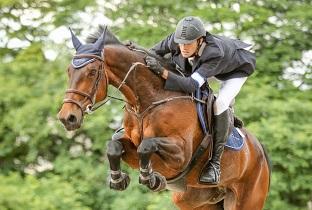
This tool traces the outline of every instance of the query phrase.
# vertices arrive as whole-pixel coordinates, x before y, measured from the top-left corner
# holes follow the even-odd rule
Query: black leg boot
[[[232,113],[230,109],[228,109],[219,115],[215,115],[214,118],[214,142],[212,158],[206,165],[203,170],[200,177],[200,182],[207,184],[218,184],[220,180],[220,161],[224,150],[224,146],[230,133],[229,131],[231,130],[233,124],[232,123]]]

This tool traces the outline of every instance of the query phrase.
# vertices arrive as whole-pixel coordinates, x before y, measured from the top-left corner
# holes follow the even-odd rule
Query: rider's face
[[[184,58],[188,58],[192,56],[196,52],[198,44],[198,42],[196,39],[195,41],[189,44],[179,44],[179,46],[181,53]]]

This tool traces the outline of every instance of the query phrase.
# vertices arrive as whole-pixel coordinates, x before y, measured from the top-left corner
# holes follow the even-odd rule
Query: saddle
[[[196,105],[198,117],[202,128],[205,135],[200,145],[199,144],[199,148],[202,147],[203,152],[201,152],[202,154],[206,150],[208,150],[208,160],[210,160],[212,156],[213,148],[213,105],[215,98],[215,97],[212,90],[207,83],[207,85],[202,88],[196,90],[195,94],[196,98],[201,99],[201,100],[206,103],[197,102]],[[197,148],[194,155],[196,155],[196,154],[198,150]]]
[[[212,90],[207,83],[207,85],[196,91],[196,97],[200,99],[206,103],[201,103],[197,102],[196,109],[197,107],[197,112],[200,123],[204,133],[205,133],[205,139],[207,135],[213,137],[213,118],[214,114],[213,109],[213,104],[216,98],[214,95]],[[244,135],[243,134],[240,130],[243,126],[243,122],[237,117],[233,115],[233,122],[232,122],[234,126],[225,145],[226,148],[229,148],[237,151],[241,149],[244,143],[243,139]],[[233,102],[230,106],[230,109],[233,110]],[[211,144],[213,143],[213,139],[211,139],[212,143]],[[211,149],[209,146],[207,149]],[[209,155],[209,161],[211,157]],[[211,154],[211,152],[208,153]]]

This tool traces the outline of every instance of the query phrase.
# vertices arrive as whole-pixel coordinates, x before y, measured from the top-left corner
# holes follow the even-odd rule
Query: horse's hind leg
[[[200,207],[194,208],[189,207],[188,205],[182,206],[178,209],[183,210],[224,210],[221,204],[220,205],[216,204],[207,204]]]
[[[193,209],[196,210],[224,210],[222,204],[207,204],[205,205],[204,205],[200,207]]]
[[[225,193],[225,189],[217,188],[196,188],[188,187],[187,191],[183,192],[177,192],[173,193],[173,195],[172,199],[176,206],[178,206],[180,210],[223,210],[223,200]]]
[[[261,210],[263,209],[268,192],[269,184],[269,173],[266,167],[264,165],[257,174],[256,169],[253,173],[248,176],[245,180],[242,180],[241,184],[237,184],[233,189],[228,191],[224,201],[224,210]]]

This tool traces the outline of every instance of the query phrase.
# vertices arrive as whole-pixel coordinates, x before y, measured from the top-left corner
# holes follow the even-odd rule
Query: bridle
[[[81,96],[85,98],[81,101],[82,102],[70,98],[66,98],[63,100],[63,104],[67,103],[71,103],[74,104],[79,107],[82,113],[83,116],[86,112],[86,114],[90,114],[92,113],[99,108],[104,105],[111,99],[113,99],[125,102],[125,103],[129,104],[128,102],[120,98],[115,97],[113,96],[107,95],[106,100],[101,101],[97,103],[95,103],[95,98],[98,87],[98,85],[102,78],[104,72],[106,79],[106,87],[108,87],[109,82],[107,72],[104,68],[104,60],[100,56],[89,54],[78,54],[80,55],[75,55],[74,58],[92,58],[101,61],[101,65],[99,69],[98,70],[98,75],[93,86],[92,90],[90,94],[74,89],[68,89],[64,92],[67,93],[73,93]],[[137,62],[133,63],[125,77],[118,87],[117,90],[121,90],[119,89],[125,84],[128,77],[133,70],[135,70],[137,65],[146,65],[141,63]],[[84,104],[88,101],[92,102],[91,103],[84,107]]]
[[[104,68],[104,61],[102,57],[96,55],[88,54],[78,54],[80,55],[75,55],[74,58],[92,58],[101,61],[101,63],[100,67],[97,71],[97,77],[94,83],[92,88],[91,93],[87,93],[74,89],[67,89],[65,93],[71,93],[79,95],[83,97],[83,101],[78,101],[70,98],[66,98],[63,100],[63,104],[67,103],[71,103],[77,105],[80,109],[83,116],[85,113],[89,114],[93,111],[93,107],[95,104],[96,97],[96,93],[98,88],[98,86],[103,76],[103,74],[105,74],[106,80],[106,87],[108,87],[108,82],[109,84],[107,73]],[[85,106],[86,102],[91,102]]]

